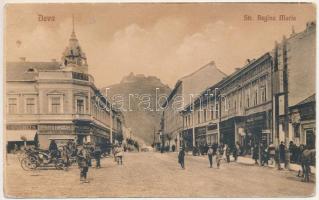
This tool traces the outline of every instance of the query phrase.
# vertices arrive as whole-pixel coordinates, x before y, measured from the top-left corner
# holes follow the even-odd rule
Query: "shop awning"
[[[34,141],[34,140],[37,130],[6,130],[6,138],[7,142],[22,141],[24,141],[24,138],[27,141]]]

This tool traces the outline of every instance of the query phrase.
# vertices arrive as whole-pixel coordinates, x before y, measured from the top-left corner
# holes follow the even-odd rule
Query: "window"
[[[76,112],[79,114],[84,114],[84,100],[82,99],[77,99],[76,104],[76,108],[77,108]]]
[[[208,121],[207,120],[207,111],[208,110],[204,109],[204,122]]]
[[[9,98],[8,101],[8,107],[9,105],[8,111],[10,114],[14,114],[17,113],[17,99],[15,98]]]
[[[261,101],[262,103],[266,102],[266,86],[262,86],[261,89]]]
[[[51,112],[54,113],[59,113],[61,108],[60,97],[52,97],[51,100]]]
[[[254,106],[258,104],[258,91],[256,88],[254,96]]]
[[[35,99],[33,98],[27,98],[26,101],[26,113],[31,114],[35,113]]]
[[[218,119],[219,115],[218,117],[219,113],[219,107],[217,103],[215,106],[216,107],[215,112],[215,118]]]
[[[300,124],[296,124],[292,127],[294,127],[294,137],[299,138],[300,136]]]
[[[198,123],[199,125],[200,121],[200,111],[198,111],[198,117],[197,115]]]
[[[246,95],[246,106],[249,107],[250,103],[249,95],[250,94]]]
[[[210,119],[213,120],[214,116],[214,110],[213,112],[214,107],[210,112],[211,114]]]

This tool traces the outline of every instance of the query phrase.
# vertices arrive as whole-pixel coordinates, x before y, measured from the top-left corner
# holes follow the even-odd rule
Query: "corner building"
[[[86,55],[81,48],[73,30],[68,45],[62,55],[61,62],[28,62],[23,59],[19,62],[7,62],[6,65],[6,132],[5,136],[9,149],[16,144],[19,146],[26,140],[28,144],[32,144],[36,140],[39,144],[41,148],[48,148],[51,140],[55,140],[59,144],[64,143],[68,140],[73,140],[80,144],[87,142],[102,144],[111,143],[112,134],[118,135],[122,133],[122,126],[123,118],[120,112],[109,109],[105,110],[98,108],[97,97],[102,95],[100,91],[95,86],[93,77],[88,74],[88,68]],[[104,103],[110,107],[110,103],[103,99]]]

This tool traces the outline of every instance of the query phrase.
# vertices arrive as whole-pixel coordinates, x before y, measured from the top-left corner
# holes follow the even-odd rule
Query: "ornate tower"
[[[72,17],[72,22],[73,28],[70,39],[69,40],[69,44],[64,51],[61,58],[62,64],[64,70],[72,71],[76,71],[84,73],[88,73],[87,59],[85,54],[82,50],[80,46],[74,30],[74,17]]]

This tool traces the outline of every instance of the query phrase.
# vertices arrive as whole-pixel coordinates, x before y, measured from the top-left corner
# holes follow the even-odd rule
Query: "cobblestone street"
[[[186,169],[182,171],[177,162],[177,154],[173,153],[163,154],[151,152],[143,153],[126,153],[124,159],[124,164],[118,167],[112,158],[105,158],[101,160],[102,169],[89,168],[89,177],[90,183],[80,183],[79,178],[79,170],[76,166],[72,166],[69,171],[55,170],[47,170],[25,171],[21,168],[16,156],[8,155],[6,164],[5,183],[6,187],[5,190],[6,196],[13,197],[296,197],[298,196],[303,197],[313,195],[315,187],[314,182],[308,183],[301,182],[300,178],[296,177],[296,172],[284,171],[279,171],[269,168],[240,164],[232,162],[230,164],[222,163],[221,169],[209,168],[207,159],[201,157],[185,156]]]

